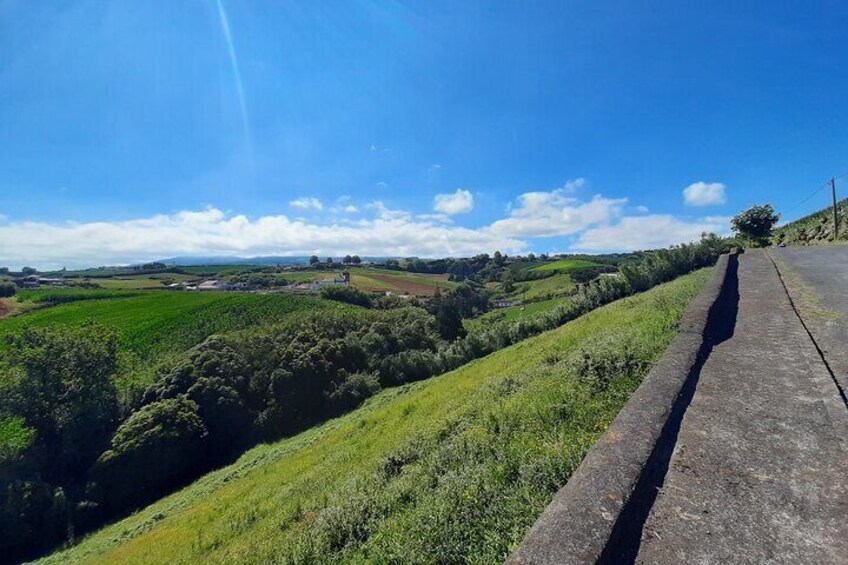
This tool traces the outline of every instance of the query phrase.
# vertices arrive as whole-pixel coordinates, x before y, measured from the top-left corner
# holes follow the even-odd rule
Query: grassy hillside
[[[535,271],[556,271],[565,273],[592,267],[599,266],[599,264],[585,259],[565,259],[557,261],[549,262],[532,268]]]
[[[383,392],[357,411],[289,439],[250,450],[234,464],[206,476],[185,489],[85,539],[76,546],[45,559],[43,563],[315,563],[322,562],[439,563],[498,563],[514,548],[557,489],[562,485],[669,343],[685,306],[705,282],[709,270],[702,270],[642,294],[599,309],[560,328],[525,341],[439,377]]]
[[[78,325],[87,320],[92,319],[117,329],[121,346],[141,358],[150,358],[158,354],[184,350],[198,343],[209,335],[262,324],[278,322],[296,312],[307,312],[325,308],[352,308],[348,306],[312,297],[287,294],[260,295],[237,293],[200,293],[155,291],[143,292],[68,291],[35,291],[22,294],[22,298],[35,299],[47,292],[60,296],[66,294],[88,299],[75,301],[0,320],[0,336],[20,330],[23,325],[46,326],[57,324]],[[5,346],[0,338],[0,348]]]
[[[564,303],[569,298],[565,297],[560,297],[551,299],[525,303],[505,308],[494,309],[476,318],[465,320],[464,324],[467,329],[484,329],[491,326],[494,323],[507,323],[531,317],[554,309]]]
[[[812,245],[833,242],[833,212],[831,206],[789,223],[774,230],[772,238],[773,243],[784,243],[788,245]],[[837,206],[839,222],[839,241],[848,241],[848,198],[838,202]]]

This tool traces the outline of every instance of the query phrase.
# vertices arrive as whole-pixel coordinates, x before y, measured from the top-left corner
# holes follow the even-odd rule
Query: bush
[[[17,291],[14,283],[8,282],[0,282],[0,298],[10,297],[15,295]]]
[[[321,296],[326,299],[361,306],[369,309],[372,305],[370,297],[362,291],[350,287],[342,286],[325,287],[321,291]]]

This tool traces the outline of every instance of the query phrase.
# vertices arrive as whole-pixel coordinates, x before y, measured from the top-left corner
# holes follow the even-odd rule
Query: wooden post
[[[835,190],[835,178],[831,178],[832,195],[833,209],[833,215],[834,231],[833,229],[834,237],[835,242],[838,238],[838,215],[837,202]]]

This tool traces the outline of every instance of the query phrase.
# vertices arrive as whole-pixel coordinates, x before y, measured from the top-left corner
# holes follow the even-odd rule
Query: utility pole
[[[837,202],[835,188],[835,178],[832,177],[830,182],[832,190],[833,213],[833,217],[834,231],[833,229],[834,237],[835,242],[838,238],[838,217]]]

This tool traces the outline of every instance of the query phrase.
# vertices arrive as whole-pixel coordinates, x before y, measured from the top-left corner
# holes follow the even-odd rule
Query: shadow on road
[[[725,281],[718,298],[710,310],[705,330],[704,341],[698,353],[698,359],[688,375],[669,417],[638,481],[633,493],[620,513],[610,538],[598,563],[612,565],[635,562],[639,552],[644,525],[665,479],[684,415],[694,395],[703,366],[714,347],[731,338],[734,333],[739,305],[738,256],[730,255],[728,263]]]

